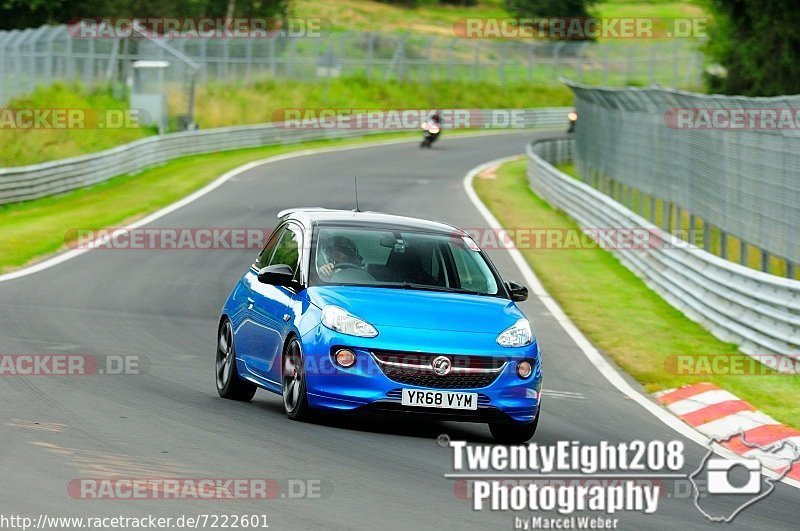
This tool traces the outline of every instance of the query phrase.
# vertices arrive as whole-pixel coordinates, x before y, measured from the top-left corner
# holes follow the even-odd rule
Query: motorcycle
[[[439,124],[434,121],[427,121],[422,124],[423,135],[423,139],[420,145],[421,148],[431,148],[432,143],[437,139],[440,133],[440,128]]]
[[[578,116],[577,111],[573,110],[568,113],[569,126],[568,127],[568,133],[574,133],[575,129],[576,121],[577,123]]]

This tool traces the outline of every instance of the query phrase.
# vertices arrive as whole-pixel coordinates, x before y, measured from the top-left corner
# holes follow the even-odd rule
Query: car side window
[[[278,243],[271,259],[268,265],[284,264],[290,266],[296,276],[299,266],[299,259],[300,239],[299,230],[292,227],[287,227],[278,238]]]
[[[255,267],[260,270],[261,269],[268,266],[278,243],[286,229],[285,227],[278,229],[267,242],[259,254],[255,263]]]

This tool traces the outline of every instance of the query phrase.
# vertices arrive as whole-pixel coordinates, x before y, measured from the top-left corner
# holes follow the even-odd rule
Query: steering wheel
[[[343,270],[348,269],[360,269],[362,268],[358,265],[350,263],[339,263],[335,265],[333,269],[333,273],[337,273]]]

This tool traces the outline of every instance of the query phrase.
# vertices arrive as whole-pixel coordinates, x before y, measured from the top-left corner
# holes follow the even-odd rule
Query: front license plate
[[[406,406],[429,407],[468,410],[477,410],[478,393],[450,392],[426,390],[406,389],[402,389],[402,405]]]

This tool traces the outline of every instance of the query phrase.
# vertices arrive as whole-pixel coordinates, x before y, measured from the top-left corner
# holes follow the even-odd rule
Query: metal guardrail
[[[773,262],[786,262],[785,276],[793,279],[800,262],[800,168],[800,95],[763,98],[698,94],[663,88],[633,88],[617,89],[589,86],[570,82],[580,119],[576,129],[577,150],[574,164],[584,182],[614,189],[625,188],[625,193],[645,202],[647,197],[660,200],[663,211],[659,224],[666,229],[690,215],[690,229],[699,231],[700,223],[707,236],[711,227],[719,234],[719,256],[747,263],[751,250],[757,252],[761,271],[779,273]],[[711,250],[712,238],[704,237],[702,242],[706,250]],[[655,208],[650,208],[649,220],[655,221]]]
[[[142,139],[93,154],[22,167],[0,169],[0,204],[30,200],[87,186],[121,175],[125,175],[184,156],[212,152],[323,139],[359,136],[390,131],[373,129],[292,129],[273,123],[231,127],[168,134]],[[522,109],[522,115],[517,123],[525,127],[558,129],[566,127],[568,108]],[[521,110],[496,110],[489,109],[481,111],[485,116],[476,122],[490,124],[492,113],[516,112]]]
[[[655,241],[664,244],[648,245],[646,249],[617,249],[613,251],[620,261],[672,305],[711,331],[719,339],[738,344],[741,351],[755,358],[768,354],[800,360],[800,282],[771,275],[725,260],[673,236],[596,189],[558,170],[551,165],[571,161],[575,142],[569,138],[538,141],[527,147],[529,185],[543,198],[575,219],[582,228],[639,228],[647,230]]]

